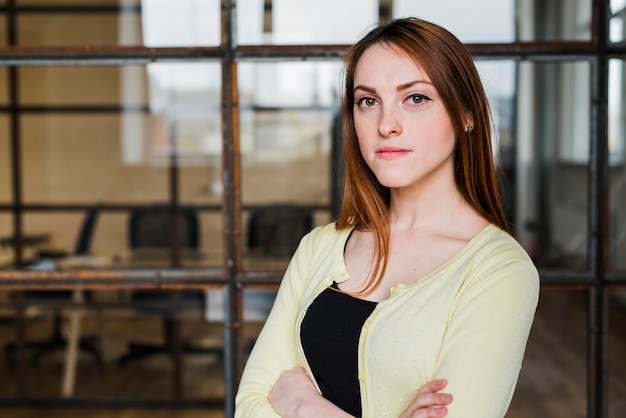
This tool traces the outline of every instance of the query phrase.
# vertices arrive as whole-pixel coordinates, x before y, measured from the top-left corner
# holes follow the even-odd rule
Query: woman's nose
[[[378,129],[380,134],[385,137],[395,136],[399,135],[402,131],[401,124],[398,118],[393,109],[387,108],[388,109],[383,108],[381,112]]]

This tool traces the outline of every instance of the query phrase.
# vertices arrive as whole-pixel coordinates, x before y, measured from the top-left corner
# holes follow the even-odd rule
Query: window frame
[[[0,204],[0,213],[10,213],[13,219],[14,245],[18,269],[0,271],[0,289],[12,290],[78,288],[83,289],[153,287],[168,285],[193,289],[220,287],[225,289],[224,331],[225,357],[225,416],[234,415],[234,399],[243,365],[243,290],[248,289],[276,289],[282,277],[282,271],[246,270],[242,262],[241,214],[244,209],[240,195],[241,160],[238,125],[239,110],[237,84],[237,67],[239,62],[272,60],[276,61],[341,59],[348,45],[237,45],[235,37],[236,4],[228,0],[221,0],[221,45],[209,47],[181,47],[101,46],[92,48],[72,47],[17,47],[16,16],[30,8],[20,8],[15,0],[7,0],[6,6],[0,6],[0,11],[6,14],[8,46],[0,48],[0,66],[7,67],[10,88],[8,105],[0,111],[9,115],[12,183],[11,200],[8,204]],[[180,268],[124,271],[114,270],[51,272],[31,272],[19,268],[23,263],[21,244],[24,238],[22,219],[26,212],[70,210],[77,211],[88,209],[82,204],[25,204],[22,197],[20,136],[19,117],[29,109],[19,106],[18,67],[44,65],[108,65],[147,64],[151,62],[192,62],[214,60],[220,62],[222,77],[221,107],[223,200],[221,205],[204,208],[222,213],[224,252],[223,267],[220,272],[189,270]],[[626,59],[626,43],[611,43],[609,37],[610,1],[592,1],[591,39],[587,41],[521,41],[509,43],[466,44],[476,59],[508,59],[521,62],[538,62],[548,60],[586,60],[590,66],[590,158],[588,166],[589,189],[588,232],[588,269],[581,271],[539,269],[542,288],[586,289],[589,296],[587,340],[588,344],[587,417],[608,417],[607,337],[609,296],[611,289],[626,286],[626,272],[611,270],[608,263],[609,231],[608,75],[610,59]],[[178,206],[174,169],[169,196],[171,205]],[[105,205],[103,209],[113,211],[127,210],[138,207],[131,205]],[[122,6],[102,7],[102,13],[122,13]],[[22,396],[25,392],[18,381],[17,400],[33,400]],[[106,107],[110,111],[124,111],[115,107]],[[0,403],[14,400],[0,399]]]

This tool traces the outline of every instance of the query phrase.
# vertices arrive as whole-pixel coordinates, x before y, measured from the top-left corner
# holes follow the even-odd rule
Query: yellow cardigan
[[[389,298],[379,303],[364,325],[360,336],[358,367],[364,417],[378,418],[398,416],[414,398],[420,386],[436,378],[448,378],[447,391],[455,397],[446,418],[499,418],[505,415],[514,391],[538,300],[539,282],[537,271],[524,249],[510,235],[490,224],[443,265],[413,284],[393,287]],[[315,297],[334,281],[341,282],[348,278],[343,257],[344,246],[351,229],[336,231],[334,223],[315,229],[303,238],[287,269],[271,311],[246,364],[236,398],[235,417],[279,417],[268,401],[268,393],[282,371],[303,366],[312,377],[300,341],[300,326],[307,309]]]

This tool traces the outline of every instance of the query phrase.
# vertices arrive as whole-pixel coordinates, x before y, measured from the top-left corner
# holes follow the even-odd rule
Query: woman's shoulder
[[[537,271],[534,263],[526,250],[516,238],[506,231],[493,224],[489,224],[474,237],[468,244],[466,250],[467,258],[463,257],[474,266],[479,265],[483,268],[492,268],[497,269],[505,265],[516,264],[527,267],[531,270]]]
[[[353,228],[338,228],[335,222],[331,222],[326,224],[315,227],[309,232],[304,236],[309,240],[314,241],[318,241],[335,240],[341,238],[350,233]]]
[[[483,272],[490,271],[515,271],[526,272],[527,275],[536,278],[538,274],[536,267],[533,261],[526,250],[516,238],[496,225],[490,224],[475,237],[471,244],[472,263],[478,270]]]

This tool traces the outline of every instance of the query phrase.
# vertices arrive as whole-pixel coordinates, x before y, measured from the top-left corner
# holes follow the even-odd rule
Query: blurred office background
[[[506,177],[501,188],[513,230],[541,271],[542,294],[524,365],[508,417],[621,417],[626,407],[626,223],[625,117],[626,0],[237,0],[0,0],[0,348],[0,417],[130,416],[139,417],[231,416],[238,379],[248,351],[270,307],[282,273],[300,237],[311,228],[334,220],[341,197],[340,96],[342,54],[373,25],[400,16],[416,16],[445,26],[467,44],[476,59],[493,111],[497,147]]]

